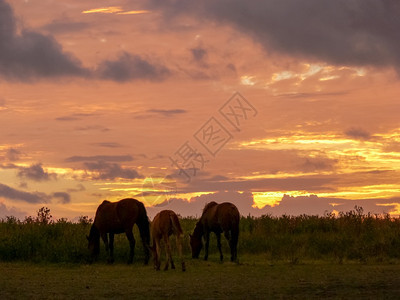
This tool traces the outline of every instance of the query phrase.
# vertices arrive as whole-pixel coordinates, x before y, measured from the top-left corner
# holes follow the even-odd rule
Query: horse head
[[[87,236],[89,253],[90,253],[91,260],[96,260],[100,252],[100,235],[97,229],[94,225],[92,225],[89,236]]]
[[[192,258],[198,258],[201,250],[203,246],[202,238],[203,232],[202,225],[198,222],[192,235],[190,234],[189,233],[190,239],[190,244],[192,252]]]

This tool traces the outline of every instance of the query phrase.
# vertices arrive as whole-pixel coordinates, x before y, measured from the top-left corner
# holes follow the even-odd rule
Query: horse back
[[[171,210],[163,210],[156,215],[153,220],[151,228],[153,237],[157,236],[159,237],[163,235],[163,234],[172,235],[170,234],[180,235],[183,233],[179,220],[176,214]]]
[[[138,220],[142,218],[147,217],[144,206],[142,203],[135,199],[131,198],[125,198],[127,199],[123,199],[116,203],[116,210],[119,221],[124,227],[133,227],[133,226]]]
[[[127,230],[132,230],[133,226],[137,221],[140,214],[143,214],[140,204],[143,206],[143,210],[145,211],[144,207],[142,203],[136,200],[131,198],[127,198],[116,202],[110,202],[106,200],[98,207],[95,218],[94,223],[100,232],[106,232],[121,233]]]
[[[234,204],[227,202],[226,202],[219,204],[216,208],[216,212],[215,212],[218,225],[220,226],[223,231],[232,230],[238,230],[239,226],[240,216],[240,214],[237,208]]]

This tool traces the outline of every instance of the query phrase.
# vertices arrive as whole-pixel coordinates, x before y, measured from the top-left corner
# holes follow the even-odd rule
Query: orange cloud
[[[121,7],[117,6],[112,6],[108,7],[96,8],[93,9],[82,11],[83,14],[97,13],[112,14],[119,14],[123,15],[134,14],[140,14],[149,13],[149,11],[145,10],[138,10],[124,11]]]

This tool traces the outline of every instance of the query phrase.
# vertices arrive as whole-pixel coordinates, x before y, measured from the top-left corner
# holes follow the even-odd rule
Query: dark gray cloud
[[[97,180],[113,180],[119,178],[126,179],[130,179],[143,178],[135,169],[125,168],[120,165],[116,163],[110,163],[103,161],[99,161],[97,162],[85,162],[84,165],[85,169],[94,173],[92,175],[92,179]]]
[[[15,161],[19,160],[20,157],[22,153],[18,150],[13,148],[8,148],[10,149],[7,149],[5,156],[9,161]]]
[[[231,202],[236,205],[243,216],[259,216],[269,214],[276,216],[287,215],[300,215],[304,214],[311,215],[323,215],[334,211],[341,212],[347,212],[354,209],[355,206],[363,207],[364,213],[372,212],[380,214],[385,213],[389,213],[395,209],[394,203],[400,203],[400,198],[384,199],[372,199],[352,200],[336,198],[325,198],[314,195],[293,197],[288,195],[284,195],[279,204],[273,207],[269,206],[260,209],[253,206],[254,202],[252,193],[248,191],[241,192],[231,191],[222,191],[192,198],[188,201],[184,199],[174,198],[168,200],[156,206],[147,208],[148,214],[152,217],[161,210],[166,209],[170,209],[183,216],[189,216],[200,217],[205,204],[215,200],[218,203],[227,202]]]
[[[77,188],[71,188],[67,190],[70,193],[74,192],[78,192],[85,191],[86,189],[84,185],[83,184],[79,184],[75,187]]]
[[[52,34],[60,34],[78,32],[88,28],[91,24],[84,22],[76,22],[63,18],[65,19],[61,19],[53,20],[52,22],[41,27],[41,29]]]
[[[327,171],[332,170],[333,170],[338,161],[333,159],[326,158],[320,157],[307,157],[302,159],[302,161],[299,165],[299,169],[304,172]]]
[[[61,45],[52,37],[25,29],[18,32],[15,18],[11,6],[3,0],[0,0],[0,76],[10,80],[15,80],[28,81],[39,77],[50,78],[65,76],[87,76],[87,71],[81,65],[80,61],[71,54],[64,52]]]
[[[186,112],[188,111],[181,109],[149,109],[151,110],[147,110],[147,112],[152,113],[159,114],[167,117],[172,116],[178,114],[188,113]]]
[[[34,164],[29,167],[19,167],[19,169],[18,176],[22,178],[28,179],[36,181],[45,181],[53,179],[56,179],[57,177],[55,173],[49,173],[43,169],[41,162],[36,164]]]
[[[203,67],[208,67],[208,65],[206,62],[206,60],[208,55],[208,51],[204,48],[200,46],[193,48],[190,49],[190,50],[193,60],[199,65]]]
[[[298,57],[323,61],[333,64],[363,66],[393,66],[400,67],[400,40],[397,35],[400,27],[400,2],[396,0],[310,0],[306,1],[290,0],[273,0],[269,1],[247,0],[223,0],[219,1],[209,0],[190,1],[180,0],[152,0],[150,3],[151,9],[161,9],[165,18],[169,23],[173,22],[174,17],[188,14],[196,16],[200,19],[212,21],[216,23],[228,24],[254,39],[269,51],[273,50]]]
[[[76,127],[75,130],[80,131],[95,131],[106,132],[110,131],[110,129],[101,125],[91,125],[87,126],[84,126]]]
[[[124,146],[119,143],[113,142],[101,142],[99,143],[92,143],[91,145],[99,147],[112,148],[119,148]]]
[[[95,156],[75,156],[69,157],[64,161],[69,162],[84,162],[93,161],[98,162],[96,161],[113,162],[122,162],[133,161],[133,157],[130,155],[118,155],[114,156],[102,155],[97,155]]]
[[[345,131],[345,135],[351,138],[359,140],[367,140],[371,139],[371,134],[368,132],[360,128],[349,128],[349,129]]]
[[[31,193],[18,190],[17,190],[6,185],[0,183],[0,197],[3,197],[12,200],[22,201],[30,203],[45,203],[49,201],[49,196],[43,193],[35,192],[37,193]]]
[[[115,60],[107,60],[102,62],[98,67],[96,71],[98,77],[103,79],[107,79],[119,82],[124,82],[134,80],[141,80],[160,81],[166,79],[171,73],[169,69],[163,65],[156,63],[151,62],[143,58],[138,55],[134,55],[124,52]]]
[[[336,183],[340,178],[335,175],[308,175],[295,177],[279,178],[264,178],[248,180],[243,179],[222,180],[224,179],[206,178],[202,177],[201,173],[198,171],[195,177],[193,170],[188,169],[187,172],[191,177],[191,182],[181,190],[188,193],[201,191],[206,192],[212,192],[230,190],[238,191],[253,190],[286,191],[292,191],[305,190],[312,192],[332,191]],[[173,176],[179,180],[184,180],[188,179],[184,175],[180,175],[178,169]]]
[[[343,212],[347,212],[354,209],[355,206],[362,207],[367,214],[368,212],[375,213],[388,213],[396,208],[393,203],[398,203],[400,199],[372,199],[352,200],[337,198],[329,198],[319,197],[316,195],[302,196],[294,197],[287,195],[284,196],[279,204],[273,207],[267,206],[263,209],[266,213],[270,213],[274,215],[299,215],[303,214],[314,215],[322,215],[326,212],[330,213],[334,211]]]
[[[0,218],[4,218],[8,216],[13,216],[21,220],[27,215],[27,212],[22,211],[14,207],[8,207],[3,203],[0,202]]]
[[[63,204],[66,204],[71,202],[71,197],[68,193],[64,192],[56,192],[52,194],[52,197],[55,198],[59,199],[59,202]]]
[[[30,82],[39,79],[53,79],[63,77],[80,77],[88,79],[97,79],[112,80],[118,82],[124,82],[134,80],[140,80],[159,81],[168,77],[171,73],[168,68],[161,64],[152,62],[140,56],[127,53],[123,53],[117,60],[108,60],[101,62],[94,71],[83,66],[80,60],[72,54],[64,51],[61,44],[51,35],[45,35],[37,31],[17,27],[17,21],[11,6],[4,0],[0,0],[0,77],[10,80]],[[41,29],[51,33],[61,33],[82,30],[86,28],[88,24],[81,22],[76,23],[72,22],[56,20],[51,23],[46,25]],[[70,116],[65,118],[62,117],[58,120],[71,120]]]
[[[135,119],[145,119],[157,117],[172,117],[178,115],[186,114],[189,111],[182,109],[148,109],[148,110],[141,112],[135,113],[134,116]]]
[[[88,117],[96,116],[98,114],[88,113],[74,113],[69,115],[58,117],[55,119],[58,121],[74,121],[81,120]]]

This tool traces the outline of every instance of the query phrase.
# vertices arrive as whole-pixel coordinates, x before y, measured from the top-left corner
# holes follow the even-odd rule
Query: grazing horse
[[[152,248],[154,260],[154,266],[156,270],[160,270],[161,260],[161,249],[160,244],[162,238],[164,241],[167,261],[164,270],[168,270],[169,262],[171,263],[171,268],[175,270],[175,266],[172,257],[171,252],[171,248],[169,238],[170,235],[174,234],[176,237],[177,248],[180,260],[181,260],[182,271],[185,271],[185,263],[183,259],[182,252],[182,248],[181,237],[183,233],[178,217],[172,210],[163,210],[156,215],[151,225],[151,232],[153,240]]]
[[[128,265],[133,262],[135,242],[134,236],[132,231],[135,223],[139,229],[145,255],[145,264],[147,264],[150,256],[149,249],[150,236],[149,221],[145,207],[140,201],[130,198],[111,203],[110,201],[104,200],[97,209],[93,225],[91,227],[89,236],[87,238],[89,242],[88,247],[91,253],[92,259],[97,258],[100,251],[100,236],[105,244],[106,250],[109,254],[108,262],[113,264],[114,234],[125,233],[130,245],[130,253],[128,261]],[[108,240],[107,233],[109,237]]]
[[[213,201],[209,203],[204,207],[202,215],[200,219],[196,224],[193,234],[190,237],[190,243],[192,251],[192,258],[198,258],[203,245],[202,238],[204,235],[205,243],[205,255],[204,259],[207,260],[208,256],[209,240],[210,232],[215,232],[217,239],[217,245],[220,255],[220,260],[223,261],[223,256],[221,246],[221,233],[223,232],[227,240],[228,240],[231,252],[231,261],[237,261],[237,247],[239,232],[239,225],[240,215],[238,209],[234,204],[227,202],[219,204]]]

